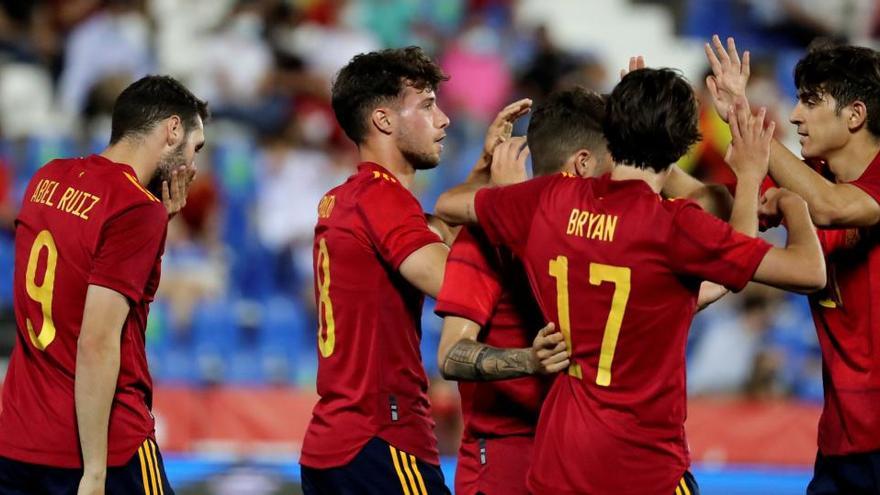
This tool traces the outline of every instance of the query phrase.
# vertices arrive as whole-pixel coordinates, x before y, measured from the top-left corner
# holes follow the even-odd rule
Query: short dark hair
[[[615,162],[642,168],[650,168],[658,172],[665,170],[687,152],[690,146],[699,141],[697,101],[691,86],[680,74],[673,70],[664,68],[658,69],[647,68],[629,72],[615,87],[607,100],[603,127],[609,150]]]
[[[436,89],[440,82],[448,80],[448,77],[437,64],[418,47],[411,46],[403,49],[390,49],[356,55],[348,64],[339,71],[332,86],[332,106],[337,120],[347,136],[357,144],[361,143],[366,136],[368,127],[367,122],[369,113],[382,102],[401,95],[407,84],[417,89]]]
[[[826,93],[836,100],[836,109],[839,113],[844,107],[858,100],[863,102],[867,108],[867,128],[872,135],[880,137],[880,57],[877,52],[869,48],[845,45],[834,45],[826,42],[811,45],[808,54],[797,63],[794,73],[795,82],[799,99],[806,103],[818,101]]]
[[[114,144],[126,137],[141,135],[147,132],[159,122],[174,115],[179,116],[187,133],[196,125],[197,116],[206,122],[210,115],[207,103],[199,99],[182,84],[171,76],[157,75],[148,75],[136,81],[123,90],[114,103],[112,117],[110,144]]]
[[[527,134],[528,145],[531,153],[533,172],[536,176],[551,174],[559,171],[570,156],[577,151],[585,148],[595,153],[605,152],[606,144],[602,129],[602,123],[605,111],[605,99],[600,95],[582,87],[578,86],[573,88],[551,93],[548,98],[536,106],[529,122]]]

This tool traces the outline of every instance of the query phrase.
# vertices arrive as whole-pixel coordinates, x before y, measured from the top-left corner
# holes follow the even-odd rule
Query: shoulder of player
[[[351,198],[360,206],[369,206],[370,202],[380,201],[386,204],[390,202],[396,203],[403,207],[410,206],[417,206],[421,211],[421,207],[415,196],[390,173],[371,170],[363,172],[351,192]]]

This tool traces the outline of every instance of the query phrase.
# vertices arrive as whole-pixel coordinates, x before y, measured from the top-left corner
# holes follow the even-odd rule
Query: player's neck
[[[655,193],[659,194],[666,182],[668,175],[668,169],[663,172],[657,172],[652,169],[644,169],[628,165],[620,164],[616,164],[611,172],[611,179],[616,181],[627,180],[640,180],[645,182]]]
[[[407,161],[396,147],[389,147],[377,146],[363,142],[359,147],[359,153],[361,161],[377,163],[392,173],[395,177],[405,188],[410,189],[413,183],[415,172],[415,168]]]
[[[131,166],[137,176],[139,183],[146,186],[150,181],[157,167],[158,160],[154,157],[147,156],[149,153],[145,150],[146,146],[137,145],[126,140],[122,140],[104,149],[99,155],[113,162],[124,164]]]
[[[852,141],[840,149],[828,154],[826,160],[829,167],[838,182],[850,182],[859,178],[874,159],[880,151],[880,143],[866,131],[852,137]]]

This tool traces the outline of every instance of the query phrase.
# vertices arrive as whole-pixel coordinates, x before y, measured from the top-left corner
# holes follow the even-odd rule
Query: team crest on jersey
[[[319,218],[329,218],[335,204],[335,195],[325,195],[320,201],[318,206],[318,210]]]

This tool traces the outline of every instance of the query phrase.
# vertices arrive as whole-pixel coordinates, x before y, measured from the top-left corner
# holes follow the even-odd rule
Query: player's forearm
[[[769,174],[779,186],[794,192],[803,198],[807,205],[814,224],[822,226],[830,223],[826,219],[830,210],[836,209],[828,200],[834,197],[834,184],[829,181],[813,170],[778,141],[774,139],[771,143],[770,153]]]
[[[757,235],[758,227],[758,198],[761,181],[757,178],[743,178],[738,180],[736,193],[730,218],[730,222],[731,227],[743,234],[753,237]]]
[[[817,274],[816,278],[824,284],[825,280],[825,260],[815,227],[810,217],[806,203],[802,199],[795,197],[788,197],[780,199],[780,207],[788,233],[786,249],[797,253],[797,257],[802,260],[805,267],[816,268],[814,269],[822,274]]]
[[[78,342],[75,377],[75,403],[77,422],[85,473],[106,473],[108,442],[108,432],[109,418],[117,382],[120,365],[120,341],[118,332],[109,332],[108,336],[93,337],[88,335],[89,331],[85,329]]]
[[[476,193],[483,185],[476,183],[472,183],[466,182],[450,189],[445,192],[439,197],[435,206],[435,214],[450,225],[460,225],[470,223],[476,223],[477,219],[474,204]]]
[[[531,348],[517,349],[503,349],[494,347],[469,339],[461,339],[451,347],[441,365],[441,371],[445,379],[469,381],[489,381],[522,377],[535,374],[537,367]]]

